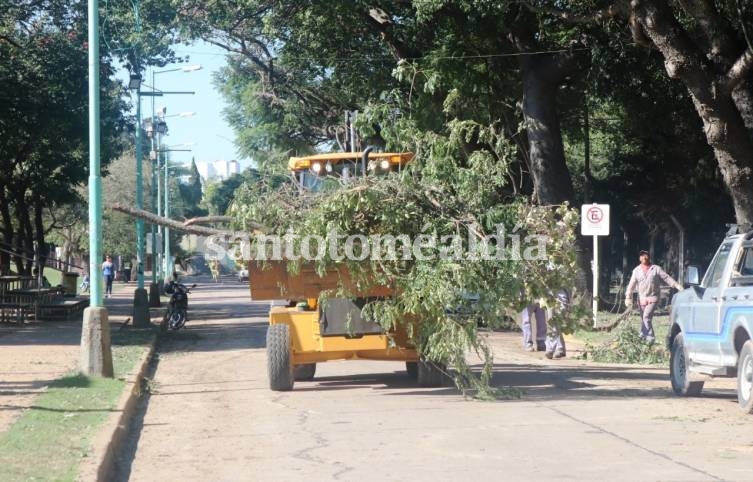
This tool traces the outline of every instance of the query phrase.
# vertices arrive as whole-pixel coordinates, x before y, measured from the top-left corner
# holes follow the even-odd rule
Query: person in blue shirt
[[[105,296],[110,299],[112,295],[112,288],[114,277],[114,267],[112,261],[111,256],[108,255],[102,265],[102,270],[104,278],[105,284]]]

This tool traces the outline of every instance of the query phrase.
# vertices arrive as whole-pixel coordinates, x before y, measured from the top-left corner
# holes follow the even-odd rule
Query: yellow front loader
[[[279,299],[282,291],[288,300],[288,306],[271,307],[267,337],[267,360],[270,389],[278,391],[292,390],[295,381],[309,381],[314,378],[317,363],[333,360],[375,360],[404,361],[409,375],[417,379],[420,386],[436,386],[442,384],[442,371],[433,364],[420,362],[418,354],[409,337],[406,323],[397,331],[386,333],[376,321],[364,319],[360,310],[371,299],[393,296],[395,291],[388,287],[375,287],[367,293],[358,293],[359,298],[326,298],[320,305],[319,301],[323,292],[336,289],[341,282],[346,288],[351,288],[347,271],[333,269],[321,278],[314,270],[313,265],[303,264],[297,275],[288,274],[285,261],[269,262],[264,268],[259,262],[251,261],[248,268],[252,299]],[[289,167],[299,185],[306,189],[315,190],[330,176],[339,176],[341,182],[348,177],[401,169],[413,156],[409,153],[363,153],[322,154],[306,157],[291,158]]]

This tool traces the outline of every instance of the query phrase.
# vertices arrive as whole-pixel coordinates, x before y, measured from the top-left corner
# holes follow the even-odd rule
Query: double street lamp
[[[144,327],[150,325],[149,305],[143,279],[144,249],[144,221],[140,218],[136,218],[136,229],[137,281],[137,288],[134,293],[133,312],[133,322],[135,327]],[[137,108],[136,113],[135,153],[136,169],[136,209],[143,210],[143,184],[142,161],[141,116],[141,96],[146,93],[141,93],[141,76],[137,74],[131,74],[129,82],[129,88],[135,91]]]
[[[165,262],[161,263],[157,263],[156,248],[156,239],[157,233],[154,226],[152,226],[153,265],[152,274],[152,285],[150,288],[150,306],[159,306],[159,287],[158,283],[163,282],[168,275],[162,267]],[[152,115],[151,119],[156,120],[155,124],[157,131],[152,137],[152,151],[159,151],[159,142],[162,135],[167,133],[167,125],[164,120],[166,117],[189,117],[194,114],[187,112],[176,114],[166,115],[164,108],[161,110],[161,116],[156,116],[154,99],[152,99]],[[202,65],[188,65],[182,67],[160,70],[152,70],[152,83],[151,87],[154,92],[161,92],[156,87],[156,76],[167,73],[180,71],[186,73],[194,72],[202,69]],[[152,166],[152,177],[153,181],[152,196],[158,211],[157,214],[160,215],[159,209],[160,205],[160,176],[158,163],[156,161]],[[168,229],[162,229],[163,235],[163,244],[168,248],[169,242],[167,239]],[[158,269],[163,269],[160,277],[158,273]],[[167,176],[164,183],[167,188]],[[179,92],[185,94],[190,92]],[[169,253],[166,248],[165,253]],[[164,216],[167,217],[167,211]],[[169,92],[162,92],[166,94]],[[155,147],[155,140],[157,144]]]
[[[153,266],[152,273],[152,281],[148,298],[144,286],[144,270],[145,244],[144,221],[139,217],[136,221],[137,241],[137,288],[134,293],[134,309],[133,314],[134,326],[146,326],[150,323],[149,312],[149,306],[160,306],[159,291],[156,282],[156,274]],[[195,94],[191,91],[179,91],[175,92],[161,91],[151,86],[152,91],[146,92],[141,91],[142,79],[139,74],[131,74],[129,81],[129,88],[135,91],[137,100],[136,153],[136,209],[143,209],[143,183],[142,160],[142,146],[141,131],[142,127],[141,110],[141,96],[147,96],[152,97],[152,105],[153,109],[152,119],[155,119],[154,112],[154,97],[172,94]],[[182,70],[188,72],[199,70],[202,66],[187,66],[180,68],[152,72],[153,85],[156,74],[164,72]],[[153,168],[152,176],[153,182],[157,169]],[[153,245],[153,252],[156,240],[153,233],[152,241]],[[162,125],[167,126],[162,119]]]

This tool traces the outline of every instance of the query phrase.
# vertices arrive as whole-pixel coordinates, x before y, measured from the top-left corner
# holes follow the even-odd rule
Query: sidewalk
[[[35,399],[53,381],[76,369],[79,357],[82,319],[80,315],[78,319],[60,322],[32,322],[21,325],[9,324],[0,324],[0,433],[6,431],[25,409],[33,405]],[[108,310],[111,330],[117,329],[132,314],[133,291],[137,287],[134,282],[126,284],[117,282],[114,286],[113,297],[104,300],[104,305]]]

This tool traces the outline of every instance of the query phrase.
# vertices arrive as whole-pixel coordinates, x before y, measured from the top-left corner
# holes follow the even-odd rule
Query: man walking
[[[640,264],[633,271],[626,292],[625,304],[629,309],[633,304],[632,292],[637,289],[642,321],[640,338],[652,343],[655,339],[652,321],[654,311],[660,295],[660,285],[662,281],[681,292],[684,288],[659,266],[651,264],[649,253],[642,249],[639,253]]]

